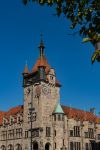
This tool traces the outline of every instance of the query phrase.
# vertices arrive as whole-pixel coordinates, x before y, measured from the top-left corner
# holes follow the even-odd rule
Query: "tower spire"
[[[41,39],[39,47],[40,51],[40,57],[43,57],[44,55],[44,49],[45,47],[43,41],[43,34],[41,33],[40,35]]]
[[[28,65],[27,64],[27,60],[25,66],[23,73],[23,75],[25,75],[29,73]]]

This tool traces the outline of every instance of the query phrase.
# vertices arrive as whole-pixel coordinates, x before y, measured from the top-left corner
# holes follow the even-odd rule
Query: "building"
[[[40,55],[32,69],[31,73],[26,64],[23,74],[24,101],[23,106],[19,106],[12,108],[6,112],[0,111],[0,146],[1,150],[100,150],[100,118],[96,116],[91,112],[88,112],[65,106],[62,106],[59,101],[60,97],[59,93],[61,85],[57,79],[56,74],[54,69],[49,65],[44,53],[44,45],[42,39],[39,47]]]

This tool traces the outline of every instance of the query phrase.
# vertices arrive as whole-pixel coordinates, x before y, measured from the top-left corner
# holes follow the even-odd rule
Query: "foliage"
[[[75,29],[75,27],[78,27],[80,36],[83,36],[81,37],[86,38],[82,40],[85,42],[86,39],[86,43],[88,41],[89,41],[94,45],[100,38],[100,0],[23,0],[23,2],[25,5],[32,1],[33,2],[37,2],[41,5],[47,4],[48,6],[52,6],[54,5],[56,9],[57,15],[60,16],[62,14],[64,14],[66,18],[70,20],[71,22],[70,28],[73,29]]]

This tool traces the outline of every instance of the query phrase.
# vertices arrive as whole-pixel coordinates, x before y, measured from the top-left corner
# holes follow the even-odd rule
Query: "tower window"
[[[62,121],[64,121],[64,115],[62,115]]]
[[[64,145],[64,138],[63,140],[63,147]]]
[[[53,80],[53,76],[50,76],[50,80]]]
[[[56,142],[55,144],[55,150],[56,148]]]
[[[59,113],[58,117],[58,121],[62,120],[61,119],[61,115]]]
[[[54,130],[54,134],[56,137],[56,130]]]
[[[56,121],[56,115],[54,115],[54,121]]]
[[[46,127],[46,136],[49,137],[50,137],[51,133],[51,128],[50,127]]]

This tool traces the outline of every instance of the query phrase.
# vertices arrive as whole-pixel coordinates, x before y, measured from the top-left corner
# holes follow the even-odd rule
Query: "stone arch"
[[[17,143],[19,144],[16,144],[15,149],[16,150],[22,150],[22,148],[21,144]]]
[[[39,149],[38,142],[36,141],[34,141],[32,147],[33,145],[33,150],[38,150]]]
[[[6,150],[6,146],[4,145],[2,145],[1,148],[1,150]]]
[[[14,150],[14,148],[12,144],[9,144],[8,146],[8,150]]]
[[[46,143],[45,146],[45,150],[51,150],[51,144],[50,143]]]

